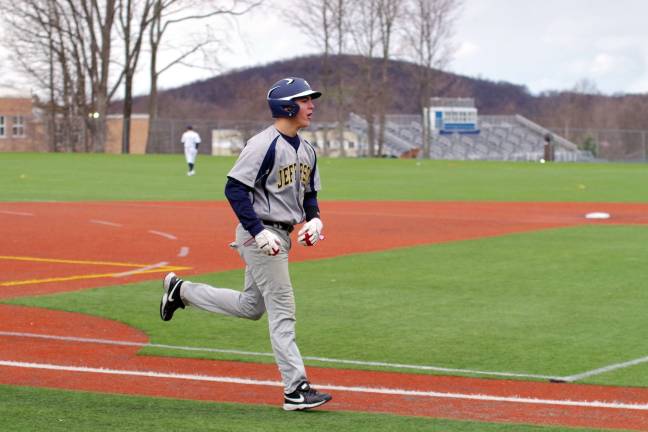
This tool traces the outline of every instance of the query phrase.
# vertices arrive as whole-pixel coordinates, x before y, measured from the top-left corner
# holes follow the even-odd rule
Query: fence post
[[[171,130],[170,143],[170,147],[169,152],[172,154],[176,153],[175,133],[176,120],[172,120],[171,123]]]
[[[600,156],[601,150],[601,131],[597,129],[597,135],[595,151],[596,151],[595,158],[601,158],[601,154]]]

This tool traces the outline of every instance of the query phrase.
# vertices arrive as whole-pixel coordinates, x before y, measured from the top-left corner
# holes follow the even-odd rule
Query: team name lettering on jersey
[[[300,164],[300,178],[301,184],[306,185],[309,181],[312,169],[310,165],[304,164]]]
[[[278,173],[277,187],[280,189],[294,183],[297,168],[297,164],[295,163],[279,168]],[[299,180],[302,185],[306,185],[309,181],[312,170],[311,166],[307,164],[303,164],[299,163],[299,176],[300,176]]]
[[[296,169],[296,162],[287,166],[281,167],[278,171],[278,182],[277,187],[280,189],[293,183],[295,179]]]

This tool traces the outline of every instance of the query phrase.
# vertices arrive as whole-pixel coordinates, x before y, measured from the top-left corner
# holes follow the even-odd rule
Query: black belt
[[[294,230],[294,226],[293,225],[281,222],[272,221],[266,220],[262,220],[263,224],[267,226],[271,226],[288,232],[289,233],[290,233]]]

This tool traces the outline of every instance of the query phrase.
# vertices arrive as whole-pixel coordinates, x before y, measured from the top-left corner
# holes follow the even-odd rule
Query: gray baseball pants
[[[279,236],[282,243],[280,253],[275,256],[268,256],[257,247],[253,237],[239,224],[236,230],[236,248],[246,264],[245,275],[245,286],[243,291],[215,287],[205,284],[185,281],[182,286],[181,293],[183,301],[187,304],[207,311],[225,315],[257,320],[267,311],[268,315],[270,339],[275,359],[282,377],[285,393],[292,393],[299,383],[307,379],[303,360],[296,343],[295,332],[295,301],[288,269],[288,253],[291,247],[291,241],[288,232],[271,227],[267,228]]]

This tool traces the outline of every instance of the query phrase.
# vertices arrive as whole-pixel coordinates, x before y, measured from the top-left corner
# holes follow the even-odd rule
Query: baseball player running
[[[201,142],[201,139],[198,133],[194,131],[192,126],[188,125],[186,130],[183,134],[181,138],[181,142],[184,146],[185,158],[189,169],[187,175],[191,176],[195,175],[195,170],[194,168],[199,146]]]
[[[295,304],[288,266],[288,256],[291,246],[290,234],[294,226],[306,220],[297,237],[298,244],[312,247],[319,241],[323,226],[320,216],[317,198],[320,182],[316,153],[312,146],[298,135],[299,130],[310,125],[314,107],[313,100],[321,96],[320,92],[314,91],[304,79],[293,77],[279,80],[268,90],[267,99],[275,123],[249,140],[229,174],[224,193],[240,222],[236,229],[236,239],[233,244],[246,264],[244,291],[238,291],[182,280],[173,273],[167,274],[163,282],[164,293],[160,305],[161,318],[166,321],[171,320],[176,309],[191,305],[210,312],[257,320],[267,311],[273,353],[284,384],[284,409],[290,411],[314,408],[331,400],[331,396],[317,391],[310,386],[295,335]]]

